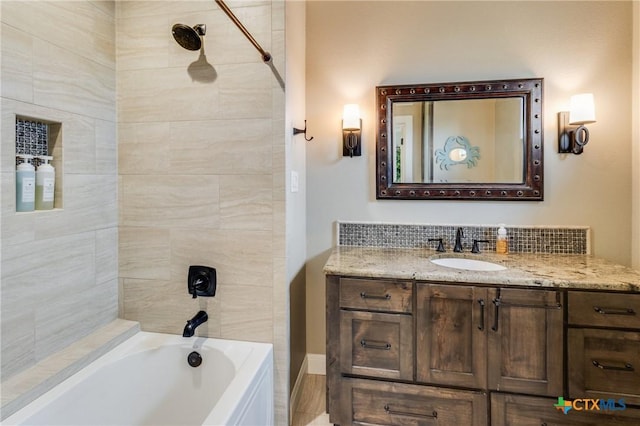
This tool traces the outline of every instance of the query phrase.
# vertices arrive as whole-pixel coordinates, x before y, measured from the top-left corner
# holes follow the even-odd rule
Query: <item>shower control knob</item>
[[[198,296],[211,297],[215,296],[217,284],[216,273],[216,269],[206,266],[193,265],[189,267],[188,278],[188,292],[194,299]]]

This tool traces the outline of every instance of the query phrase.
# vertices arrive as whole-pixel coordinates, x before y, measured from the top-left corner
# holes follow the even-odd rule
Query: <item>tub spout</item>
[[[197,327],[208,320],[208,314],[204,311],[199,311],[192,319],[187,321],[187,323],[184,328],[183,337],[192,337],[194,334]]]

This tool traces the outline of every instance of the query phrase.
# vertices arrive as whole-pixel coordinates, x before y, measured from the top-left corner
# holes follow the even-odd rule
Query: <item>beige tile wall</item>
[[[185,324],[200,308],[208,311],[209,321],[198,328],[196,335],[274,343],[275,353],[277,424],[286,424],[288,413],[288,291],[285,272],[285,207],[284,90],[257,52],[214,2],[134,2],[117,2],[118,120],[120,229],[119,234],[119,274],[122,291],[121,314],[125,319],[140,321],[143,330],[180,334]],[[284,1],[228,1],[229,6],[266,51],[274,53],[274,68],[284,74]],[[217,268],[218,286],[216,297],[192,299],[187,292],[187,267],[200,264]],[[207,25],[203,54],[182,49],[171,37],[171,26],[175,23]]]
[[[83,337],[117,317],[118,312],[117,241],[117,156],[115,114],[115,13],[113,2],[43,2],[1,1],[1,103],[2,113],[1,164],[1,267],[2,377],[3,381]],[[65,174],[55,182],[65,198],[63,208],[45,212],[15,213],[15,115],[31,117],[61,123],[61,152],[54,152]]]
[[[2,374],[4,380],[76,340],[117,316],[140,321],[144,329],[180,334],[186,320],[201,308],[207,310],[211,319],[198,330],[201,335],[275,343],[277,424],[286,423],[288,408],[288,291],[286,283],[284,91],[276,77],[284,78],[284,1],[228,1],[232,9],[266,50],[274,54],[273,71],[213,2],[2,2],[2,161]],[[62,123],[63,209],[29,214],[15,214],[14,146],[16,114]],[[219,284],[217,297],[192,299],[186,293],[186,271],[192,263],[217,267]],[[170,26],[176,22],[208,24],[204,56],[181,49],[170,37]]]

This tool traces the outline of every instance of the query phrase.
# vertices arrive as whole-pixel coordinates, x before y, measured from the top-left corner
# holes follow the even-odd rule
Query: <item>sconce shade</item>
[[[570,112],[562,111],[558,113],[558,142],[559,144],[558,153],[565,153],[582,154],[584,147],[589,141],[590,137],[589,131],[585,124],[596,123],[593,93],[586,93],[572,96],[570,102]]]
[[[343,145],[343,156],[347,156],[352,157],[357,156],[361,156],[361,135],[362,121],[360,117],[359,108],[358,104],[347,104],[344,105],[342,121]]]
[[[359,130],[361,125],[359,106],[356,104],[345,104],[343,111],[343,129],[347,130],[348,129]]]
[[[588,93],[571,96],[570,104],[569,125],[576,125],[587,124],[596,122],[595,115],[595,111],[593,94]]]

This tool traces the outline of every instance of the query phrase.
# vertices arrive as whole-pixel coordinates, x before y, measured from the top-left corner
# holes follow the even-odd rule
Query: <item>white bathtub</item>
[[[272,425],[274,421],[273,388],[273,345],[265,344],[202,338],[185,338],[175,335],[139,332],[73,376],[3,421],[2,425],[59,425],[70,426],[109,425],[118,426],[141,425]],[[195,349],[202,357],[202,365],[194,368],[188,364],[187,357]]]

